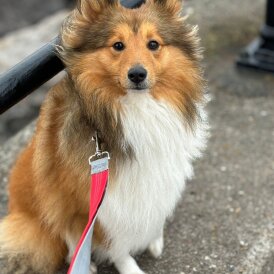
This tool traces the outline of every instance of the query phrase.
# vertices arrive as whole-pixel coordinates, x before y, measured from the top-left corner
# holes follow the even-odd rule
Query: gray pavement
[[[209,89],[213,98],[208,107],[212,129],[212,136],[203,158],[195,163],[195,178],[187,184],[187,189],[171,220],[167,223],[165,231],[166,246],[162,258],[155,261],[146,253],[138,257],[139,264],[149,274],[241,274],[274,274],[274,268],[274,79],[274,75],[236,69],[234,62],[239,50],[256,36],[263,20],[264,8],[264,1],[236,0],[227,1],[207,0],[187,1],[186,10],[190,15],[190,20],[200,26],[202,39],[205,50],[205,66]],[[18,151],[30,136],[33,126],[32,124],[8,142],[0,150],[0,201],[0,214],[4,214],[7,199],[5,189],[7,172]],[[117,274],[112,266],[102,265],[99,269],[99,274]]]
[[[0,0],[0,37],[11,31],[22,28],[27,26],[39,22],[43,18],[52,14],[59,10],[69,6],[75,0],[49,0],[45,1],[41,0],[19,0],[21,1],[15,0]]]

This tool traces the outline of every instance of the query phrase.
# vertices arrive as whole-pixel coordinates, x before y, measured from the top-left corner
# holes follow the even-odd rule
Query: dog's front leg
[[[129,255],[126,256],[114,262],[115,265],[120,274],[145,274],[139,267],[134,259],[134,258]]]
[[[150,253],[155,259],[159,258],[162,254],[164,246],[164,242],[163,229],[162,229],[158,237],[149,244],[148,249]]]

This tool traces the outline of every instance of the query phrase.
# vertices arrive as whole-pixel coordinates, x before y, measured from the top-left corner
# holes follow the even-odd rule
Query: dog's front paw
[[[147,274],[140,269],[139,270],[135,270],[131,272],[127,272],[127,274]]]
[[[162,235],[161,237],[160,237],[152,242],[150,244],[148,248],[149,251],[154,258],[158,258],[162,255],[164,246],[164,239]]]
[[[120,274],[147,274],[141,270],[134,259],[129,255],[128,255],[124,257],[119,259],[120,260],[115,261],[115,265]]]
[[[89,274],[97,274],[97,265],[96,267],[95,263],[91,262],[89,272]]]

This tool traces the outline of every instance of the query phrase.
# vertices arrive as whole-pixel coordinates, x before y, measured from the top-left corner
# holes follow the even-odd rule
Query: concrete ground
[[[146,253],[138,257],[139,264],[149,274],[241,274],[274,274],[274,268],[274,79],[274,75],[236,68],[234,63],[238,53],[250,40],[256,36],[263,21],[265,0],[224,1],[212,0],[189,0],[186,4],[186,12],[190,14],[190,22],[200,25],[200,31],[205,52],[205,67],[209,90],[213,98],[208,107],[212,129],[209,144],[203,158],[195,163],[195,178],[188,183],[186,191],[171,220],[167,223],[165,231],[166,246],[162,258],[156,261]],[[5,188],[8,170],[18,151],[27,141],[33,129],[33,124],[4,144],[0,151],[0,201],[0,215],[5,215],[7,198]],[[117,274],[112,266],[102,265],[99,269],[99,274]],[[6,266],[2,263],[3,271]]]
[[[60,1],[53,0],[49,0],[45,1],[41,0],[19,0],[21,1],[15,0],[0,0],[0,7],[1,5],[0,14],[0,36],[2,36],[9,32],[19,29],[38,22],[43,18],[50,15],[55,12],[68,6],[74,0],[58,0]]]

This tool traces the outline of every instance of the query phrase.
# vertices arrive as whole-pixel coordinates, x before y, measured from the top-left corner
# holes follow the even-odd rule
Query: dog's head
[[[61,45],[58,50],[77,91],[85,102],[91,102],[96,97],[97,103],[108,104],[132,92],[143,94],[149,92],[155,99],[168,101],[186,116],[191,119],[195,112],[195,103],[202,98],[202,78],[198,63],[200,56],[196,29],[188,26],[181,14],[182,5],[180,0],[148,0],[141,7],[132,10],[124,8],[117,0],[80,0],[76,8],[64,23],[61,34]]]

